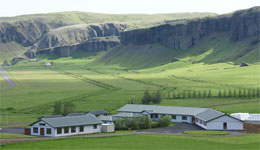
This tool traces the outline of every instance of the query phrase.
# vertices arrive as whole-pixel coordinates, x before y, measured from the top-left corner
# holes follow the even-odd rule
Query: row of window
[[[150,117],[153,118],[158,118],[158,114],[151,114]],[[171,118],[175,120],[176,120],[177,116],[175,115],[171,115]],[[187,116],[182,116],[182,120],[187,120]],[[164,116],[163,114],[162,116]]]
[[[72,127],[64,127],[64,134],[73,133],[77,132],[76,131],[76,127],[74,126]],[[84,132],[84,126],[79,126],[79,132]],[[62,134],[62,128],[57,128],[57,134]],[[93,129],[97,129],[97,125],[93,125]],[[69,131],[70,128],[70,133]]]
[[[38,134],[39,132],[39,131],[38,127],[34,127],[33,129],[33,133]],[[46,128],[46,134],[52,134],[52,132],[51,128]],[[43,131],[44,133],[44,128],[41,128]]]

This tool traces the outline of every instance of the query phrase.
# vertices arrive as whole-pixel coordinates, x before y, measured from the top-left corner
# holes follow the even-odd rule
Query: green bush
[[[161,127],[168,127],[169,126],[171,122],[171,118],[168,116],[164,116],[160,118],[158,122],[158,126]]]
[[[124,130],[133,129],[131,130],[146,129],[151,128],[151,123],[150,119],[146,116],[142,117],[138,117],[129,119],[127,118],[123,119],[119,119],[115,120],[115,129],[118,130]]]

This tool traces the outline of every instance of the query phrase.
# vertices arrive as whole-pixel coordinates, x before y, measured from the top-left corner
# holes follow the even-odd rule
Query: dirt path
[[[0,73],[3,77],[3,79],[7,82],[8,86],[9,87],[0,89],[0,91],[3,90],[5,90],[13,88],[17,85],[16,84],[11,78],[8,74],[4,69],[5,68],[0,67]]]

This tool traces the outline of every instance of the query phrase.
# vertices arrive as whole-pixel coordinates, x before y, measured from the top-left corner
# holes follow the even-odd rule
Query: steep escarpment
[[[20,21],[18,22],[12,23],[4,22],[0,23],[0,42],[3,43],[15,42],[20,44],[24,46],[30,46],[38,40],[43,34],[47,32],[51,29],[57,27],[65,25],[61,23],[59,24],[49,24],[43,23],[39,21]]]
[[[121,43],[126,44],[130,43],[137,44],[144,44],[159,43],[168,48],[181,49],[186,49],[191,47],[198,43],[200,39],[212,33],[219,32],[229,32],[230,38],[234,41],[244,40],[244,39],[259,35],[260,28],[259,27],[260,18],[259,15],[260,11],[260,7],[255,7],[250,9],[238,11],[231,14],[208,18],[200,19],[196,19],[185,21],[184,23],[170,24],[163,25],[146,29],[135,30],[123,32],[121,34]]]
[[[117,24],[109,23],[107,24],[94,24],[90,25],[86,24],[74,25],[57,28],[51,30],[42,36],[39,41],[34,44],[31,49],[28,50],[25,54],[27,57],[32,58],[36,56],[37,54],[41,54],[45,53],[50,55],[54,53],[59,56],[64,57],[72,56],[70,55],[81,48],[84,51],[89,51],[90,46],[94,49],[91,51],[98,51],[98,50],[98,46],[100,51],[105,50],[115,45],[119,44],[119,39],[113,36],[119,36],[121,32],[127,28],[127,25],[123,24]],[[107,37],[105,38],[97,38],[99,37]]]
[[[36,51],[30,50],[25,53],[26,56],[30,58],[34,58],[36,55],[40,55],[45,54],[51,56],[56,55],[54,56],[63,57],[67,57],[72,56],[75,52],[79,51],[90,52],[95,52],[106,51],[106,50],[119,44],[120,42],[118,36],[110,36],[106,37],[99,37],[93,38],[89,40],[85,41],[81,43],[63,46],[54,47]]]

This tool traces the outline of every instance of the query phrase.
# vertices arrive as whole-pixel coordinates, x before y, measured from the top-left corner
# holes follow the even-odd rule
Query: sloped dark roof
[[[102,121],[114,121],[116,119],[114,117],[109,115],[110,116],[106,116],[102,115],[96,118]]]
[[[141,117],[145,115],[138,113],[117,113],[119,114],[114,114],[113,117],[118,118],[128,118]]]
[[[96,110],[95,111],[91,111],[87,112],[95,115],[104,115],[108,114],[108,112],[104,110]]]
[[[86,113],[70,113],[66,116],[79,116],[86,115]]]
[[[195,116],[195,117],[207,122],[208,121],[210,121],[211,120],[222,116],[226,114],[223,113],[212,109],[208,109],[208,110],[202,112],[196,115]]]
[[[142,113],[144,111],[148,112],[149,113],[167,114],[180,115],[189,115],[193,116],[197,114],[207,110],[209,108],[202,108],[186,107],[168,106],[162,106],[148,105],[130,104],[126,104],[126,105],[119,109],[118,112],[125,112]]]
[[[102,122],[96,118],[91,116],[83,115],[79,116],[68,116],[64,117],[48,118],[42,118],[38,121],[36,122],[43,121],[53,127],[62,127],[73,126],[88,125],[101,124]],[[32,125],[35,123],[31,124]]]

